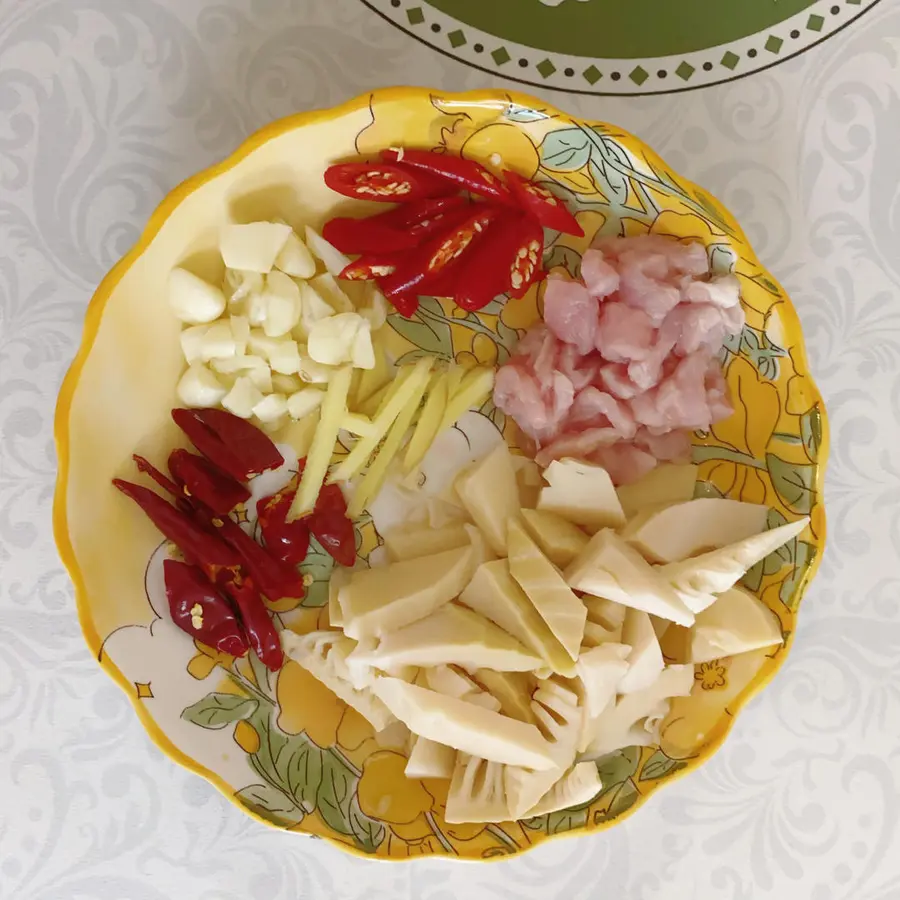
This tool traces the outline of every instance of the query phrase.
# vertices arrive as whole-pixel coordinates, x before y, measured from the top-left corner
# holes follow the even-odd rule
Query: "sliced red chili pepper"
[[[425,150],[398,148],[391,148],[381,151],[382,159],[445,179],[459,188],[463,188],[473,193],[501,202],[509,202],[510,194],[500,179],[479,163],[454,155]]]
[[[210,408],[196,409],[185,409],[177,408],[172,410],[172,418],[193,444],[207,459],[239,481],[246,481],[255,475],[283,464],[284,459],[268,436],[250,423],[224,410]]]
[[[252,494],[246,487],[203,457],[190,453],[183,449],[175,449],[170,455],[168,461],[169,470],[179,485],[181,493],[186,497],[199,502],[218,515],[225,516],[239,504],[247,501]]]
[[[278,632],[273,623],[252,578],[242,576],[235,572],[233,577],[224,585],[224,590],[236,605],[251,648],[267,668],[274,672],[280,669],[284,660],[284,656]]]
[[[337,509],[326,509],[320,511],[318,509],[305,519],[309,529],[321,545],[338,564],[351,568],[355,563],[357,554],[354,528],[352,523],[343,512]]]
[[[150,476],[158,485],[168,492],[177,497],[181,495],[181,492],[175,483],[143,457],[135,454],[132,457],[139,471]]]
[[[260,499],[257,503],[258,519],[265,544],[270,553],[287,564],[298,565],[306,558],[309,548],[310,534],[304,517],[290,522],[285,521],[296,489],[292,491],[281,491],[269,497]]]
[[[247,654],[248,644],[240,623],[230,604],[208,580],[199,568],[173,559],[165,559],[163,565],[166,593],[173,622],[186,633],[221,652],[237,658]]]
[[[352,281],[365,281],[387,277],[391,275],[402,265],[405,258],[403,254],[367,254],[361,256],[356,260],[348,264],[339,274],[340,279]]]
[[[410,318],[416,314],[419,308],[419,298],[417,294],[413,293],[399,293],[389,298],[396,311],[405,317]]]
[[[486,229],[501,213],[501,208],[482,204],[476,207],[476,211],[463,222],[430,242],[419,250],[405,255],[404,261],[395,271],[379,280],[380,287],[388,298],[413,291],[420,294],[428,293],[428,283],[433,282],[451,266],[455,265],[474,242],[482,237]]]
[[[540,268],[543,246],[543,229],[537,221],[527,216],[510,214],[497,221],[482,240],[472,250],[466,261],[465,270],[459,280],[454,297],[457,304],[466,311],[480,310],[498,295],[509,293],[521,296],[534,281]]]
[[[454,191],[454,186],[436,175],[409,167],[381,163],[353,162],[333,165],[326,169],[324,179],[327,186],[338,193],[352,198],[385,202],[408,202],[430,197],[446,195]]]
[[[179,547],[188,561],[201,567],[209,577],[214,578],[219,569],[238,566],[240,560],[235,551],[216,534],[208,532],[183,511],[174,507],[150,489],[119,479],[113,479],[113,485],[139,505],[165,537]]]
[[[509,190],[522,209],[533,215],[542,226],[579,237],[583,236],[584,232],[574,216],[566,207],[563,201],[542,185],[526,179],[511,170],[504,173]]]
[[[345,217],[334,218],[326,223],[323,229],[323,237],[337,249],[343,253],[360,254],[381,254],[401,251],[415,246],[418,239],[409,228],[395,227],[380,221],[380,215],[361,219]]]
[[[392,209],[369,218],[367,221],[376,221],[394,229],[402,230],[411,228],[427,220],[432,220],[439,216],[471,206],[470,200],[463,194],[456,193],[447,196],[427,198],[414,202],[399,205]]]

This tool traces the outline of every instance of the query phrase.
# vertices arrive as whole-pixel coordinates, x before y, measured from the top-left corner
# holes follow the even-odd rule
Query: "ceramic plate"
[[[170,757],[207,778],[251,815],[277,827],[324,837],[346,849],[386,860],[435,854],[477,860],[516,854],[557,835],[581,833],[609,826],[679,774],[695,768],[719,746],[740,708],[778,670],[790,646],[800,599],[821,555],[825,533],[821,489],[828,441],[824,408],[808,372],[798,317],[782,288],[762,267],[733,217],[707,192],[683,179],[637,139],[609,125],[578,120],[526,96],[484,92],[453,96],[399,88],[365,96],[338,108],[280,120],[252,137],[233,156],[179,186],[160,204],[138,245],[104,278],[88,310],[82,347],[61,389],[56,425],[60,469],[53,515],[58,546],[75,584],[78,610],[86,640],[105,670],[129,696],[149,734]],[[182,366],[177,323],[164,299],[168,270],[188,257],[196,264],[216,258],[218,230],[225,220],[282,217],[294,224],[320,225],[333,211],[335,198],[324,186],[321,173],[331,161],[399,144],[444,150],[489,163],[494,154],[522,174],[554,180],[575,208],[588,236],[654,233],[704,243],[715,273],[737,273],[748,324],[723,352],[735,413],[695,441],[701,492],[769,505],[771,526],[809,514],[812,527],[748,573],[744,583],[777,614],[785,636],[784,646],[698,665],[692,696],[675,700],[658,747],[624,749],[598,762],[605,790],[588,805],[519,822],[490,825],[450,825],[443,819],[447,783],[407,780],[400,752],[377,744],[367,723],[294,662],[275,675],[193,644],[167,617],[159,564],[162,551],[159,532],[109,484],[114,476],[133,477],[132,452],[161,461],[179,438],[169,416]],[[391,318],[395,354],[432,354],[466,363],[501,364],[540,310],[542,287],[533,287],[522,303],[491,305],[476,316],[428,299],[415,319]],[[507,423],[490,402],[446,435],[446,457],[460,459],[475,445],[498,441]],[[324,622],[330,559],[312,558],[305,564],[313,582],[300,607],[281,613],[287,627],[308,632]],[[586,242],[561,238],[548,247],[544,266],[576,272]],[[359,522],[361,555],[373,552],[380,539],[370,520]]]

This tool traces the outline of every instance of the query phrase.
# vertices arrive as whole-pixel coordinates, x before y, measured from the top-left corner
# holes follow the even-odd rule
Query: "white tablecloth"
[[[900,897],[900,393],[900,3],[887,0],[835,38],[789,62],[732,84],[672,96],[608,99],[547,95],[574,113],[614,122],[639,134],[680,171],[717,194],[738,217],[764,261],[787,286],[803,318],[813,369],[828,403],[834,441],[828,479],[829,542],[823,566],[803,605],[795,648],[775,682],[743,714],[725,746],[704,769],[666,788],[626,823],[593,837],[555,841],[513,861],[479,865],[373,863],[348,857],[323,843],[257,826],[207,784],[169,761],[149,742],[128,701],[91,660],[77,625],[69,581],[56,555],[49,522],[55,469],[51,421],[57,388],[78,344],[85,305],[101,276],[134,241],[154,205],[178,181],[220,158],[265,121],[299,110],[327,106],[376,86],[421,82],[447,91],[502,85],[415,42],[352,0],[0,0],[0,897],[21,900],[202,900],[527,898],[881,900]]]

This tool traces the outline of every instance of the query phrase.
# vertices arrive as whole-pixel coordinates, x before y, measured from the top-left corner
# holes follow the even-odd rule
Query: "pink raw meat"
[[[603,392],[592,386],[588,386],[577,394],[564,424],[567,430],[572,430],[576,427],[613,427],[622,439],[628,439],[634,436],[637,426],[633,415],[626,405],[607,393]]]
[[[599,328],[597,332],[597,347],[604,359],[613,362],[628,362],[646,357],[653,345],[656,331],[652,321],[645,312],[620,302],[607,302],[601,306],[599,320]]]
[[[598,324],[598,300],[590,294],[584,284],[552,276],[548,280],[544,296],[544,320],[549,330],[560,340],[573,345],[584,355],[594,348]]]
[[[558,458],[575,457],[604,466],[616,484],[631,482],[653,468],[657,461],[684,461],[690,458],[690,432],[708,430],[711,424],[729,416],[732,410],[722,369],[716,356],[726,336],[739,334],[744,324],[738,281],[733,275],[709,277],[706,247],[656,235],[645,235],[629,238],[600,238],[583,256],[581,282],[552,277],[544,294],[544,322],[527,331],[511,359],[497,372],[494,403],[514,418],[526,436],[535,441],[535,458],[542,466]]]
[[[602,251],[593,248],[586,250],[582,258],[581,276],[590,295],[598,299],[603,299],[617,290],[620,282],[619,272],[604,258]]]
[[[498,369],[494,389],[494,401],[497,407],[511,415],[524,432],[538,441],[547,440],[557,433],[574,399],[574,389],[566,377],[556,372],[548,380],[540,380],[521,364],[507,364]]]

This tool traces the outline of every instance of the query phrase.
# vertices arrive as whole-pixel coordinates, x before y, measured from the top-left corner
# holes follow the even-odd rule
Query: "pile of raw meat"
[[[580,281],[551,275],[544,295],[544,322],[532,328],[520,342],[513,357],[498,371],[494,392],[495,405],[513,417],[523,432],[536,442],[536,459],[542,466],[557,458],[572,457],[604,465],[618,485],[638,479],[663,461],[688,461],[690,454],[690,431],[703,430],[732,414],[718,353],[726,336],[739,333],[744,323],[736,276],[710,276],[705,247],[696,243],[685,244],[662,236],[646,235],[627,238],[601,238],[583,256]]]

